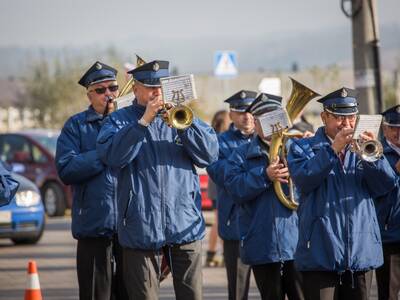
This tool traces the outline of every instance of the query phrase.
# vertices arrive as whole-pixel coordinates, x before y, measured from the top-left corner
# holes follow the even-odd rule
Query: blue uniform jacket
[[[117,216],[115,190],[116,192],[116,178],[111,170],[104,165],[100,159],[96,151],[96,140],[102,124],[102,116],[97,114],[91,106],[89,109],[73,116],[65,123],[57,142],[56,161],[56,165],[59,176],[64,183],[73,187],[72,222],[72,231],[73,237],[77,239],[91,237],[108,237],[116,233],[116,222]]]
[[[297,218],[296,212],[288,209],[282,205],[276,196],[272,183],[267,176],[266,169],[269,162],[266,151],[263,151],[259,138],[255,136],[250,143],[245,144],[236,149],[229,158],[227,164],[225,174],[225,186],[234,197],[236,203],[240,205],[239,212],[240,252],[240,256],[244,264],[254,265],[270,263],[282,261],[292,260],[298,239]]]
[[[385,139],[383,142],[384,154],[387,159],[395,172],[397,176],[397,185],[395,189],[393,189],[387,197],[382,197],[375,200],[376,210],[381,232],[382,240],[383,243],[396,243],[400,242],[400,177],[395,167],[396,164],[400,158],[396,151],[391,148]]]
[[[224,172],[227,159],[238,146],[251,142],[251,137],[245,136],[231,124],[229,130],[223,133],[218,136],[219,146],[219,156],[218,161],[214,163],[207,168],[208,173],[217,186],[217,193],[218,229],[220,237],[225,240],[239,240],[240,238],[238,228],[238,222],[237,218],[238,214],[238,207],[232,198],[232,196],[224,185],[225,182],[224,177]]]
[[[373,198],[387,194],[395,187],[395,175],[388,162],[384,156],[373,164],[360,160],[354,152],[347,151],[343,166],[331,147],[331,143],[325,134],[324,127],[320,127],[314,137],[294,140],[290,148],[288,156],[289,170],[299,194],[299,241],[296,252],[295,261],[298,269],[302,271],[313,270],[342,272],[346,270],[357,271],[368,270],[376,268],[383,264],[382,247]]]
[[[187,243],[203,238],[205,230],[204,220],[201,211],[201,197],[198,177],[195,166],[203,168],[216,160],[218,156],[218,147],[217,136],[212,128],[196,118],[190,127],[184,130],[178,130],[169,127],[158,115],[148,127],[141,126],[138,121],[144,113],[145,107],[139,105],[135,102],[130,106],[119,110],[111,114],[107,119],[98,137],[97,148],[99,155],[106,164],[119,169],[118,180],[118,205],[120,218],[118,226],[119,240],[122,246],[137,249],[157,250],[166,245]]]
[[[19,183],[11,177],[10,173],[4,166],[2,162],[0,162],[0,206],[8,205],[16,193],[19,186]]]

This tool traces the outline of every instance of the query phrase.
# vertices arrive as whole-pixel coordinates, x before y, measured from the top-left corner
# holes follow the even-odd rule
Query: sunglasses
[[[107,87],[102,87],[96,88],[90,91],[91,93],[91,91],[95,91],[96,93],[100,95],[105,93],[107,89],[111,92],[115,92],[118,91],[119,87],[118,85],[111,85]]]

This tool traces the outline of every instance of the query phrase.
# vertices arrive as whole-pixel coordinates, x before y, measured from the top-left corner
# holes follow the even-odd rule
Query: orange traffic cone
[[[29,261],[28,266],[28,273],[27,284],[25,292],[25,300],[42,300],[42,298],[39,280],[39,275],[38,277],[36,262],[34,261]]]

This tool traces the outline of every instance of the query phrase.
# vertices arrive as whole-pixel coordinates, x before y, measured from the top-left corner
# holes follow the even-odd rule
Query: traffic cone
[[[25,292],[25,300],[42,300],[42,298],[39,280],[39,275],[38,277],[36,262],[34,261],[29,261],[28,265],[27,284]]]

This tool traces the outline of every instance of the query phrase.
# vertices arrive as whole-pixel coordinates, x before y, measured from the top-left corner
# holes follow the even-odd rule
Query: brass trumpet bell
[[[365,141],[360,143],[356,140],[354,140],[351,150],[361,157],[361,159],[366,161],[369,162],[374,162],[378,160],[383,154],[383,147],[381,143],[377,140],[373,140]]]
[[[178,105],[168,110],[168,118],[167,123],[171,125],[173,127],[180,130],[184,129],[188,127],[192,124],[194,116],[192,109],[191,110],[188,106],[182,105]]]

